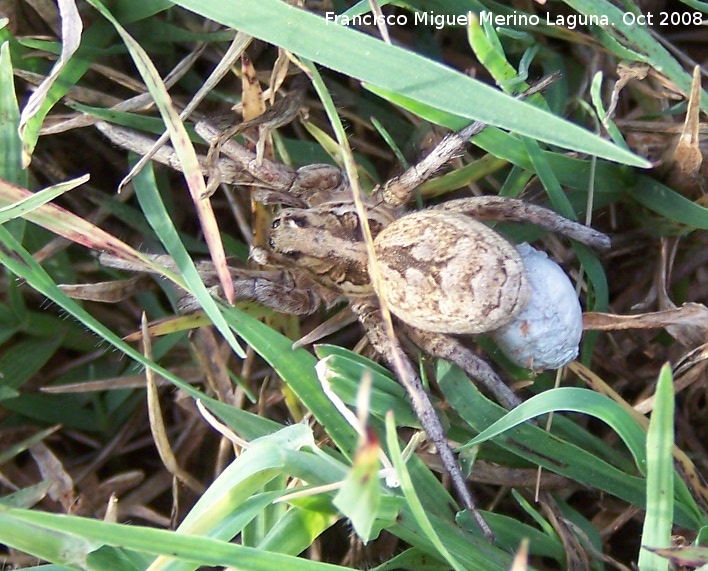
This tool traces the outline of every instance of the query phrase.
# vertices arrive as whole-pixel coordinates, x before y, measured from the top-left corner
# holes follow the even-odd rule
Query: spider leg
[[[398,344],[387,335],[382,324],[379,307],[369,299],[352,300],[351,308],[358,316],[372,345],[392,370],[397,371],[396,363],[402,365],[403,369],[398,377],[409,397],[415,412],[430,440],[436,447],[440,458],[465,509],[469,510],[485,536],[491,541],[495,538],[488,524],[476,507],[475,501],[467,485],[456,458],[446,439],[444,429],[436,413],[420,378],[411,362],[403,353]],[[401,358],[396,360],[396,353]]]
[[[409,202],[413,190],[424,182],[453,158],[462,154],[471,137],[477,134],[487,127],[486,123],[478,121],[472,123],[458,132],[452,132],[445,136],[439,144],[422,160],[409,168],[397,177],[392,178],[374,191],[384,202],[393,206],[400,206]]]
[[[476,380],[494,395],[498,402],[509,411],[523,402],[501,379],[488,363],[476,355],[458,339],[450,335],[428,332],[402,323],[403,329],[412,342],[426,353],[434,357],[440,358],[453,363],[459,367],[471,378]]]
[[[311,282],[303,276],[283,270],[259,270],[240,268],[230,266],[229,271],[233,281],[235,296],[238,301],[254,301],[264,306],[289,315],[308,315],[314,312],[323,304],[327,306],[333,305],[339,297]],[[160,275],[156,268],[134,264],[109,254],[103,253],[98,257],[102,265],[124,270],[145,272]],[[224,297],[219,285],[215,269],[211,262],[198,262],[197,269],[203,282],[212,294],[222,299]],[[185,295],[178,303],[179,312],[187,313],[199,310],[201,306],[193,296]],[[179,271],[173,259],[166,255],[145,255],[154,262],[175,273]]]
[[[481,121],[475,121],[459,131],[450,133],[421,161],[417,164],[412,166],[399,176],[395,177],[376,189],[374,193],[386,203],[393,206],[400,206],[408,203],[415,188],[424,182],[443,166],[453,158],[462,154],[470,139],[486,128],[488,124]],[[516,97],[522,100],[543,90],[559,79],[560,74],[552,74],[545,77],[525,91]]]
[[[243,170],[255,178],[261,186],[281,191],[287,191],[296,179],[296,170],[290,167],[265,158],[259,161],[256,153],[239,144],[232,140],[224,140],[219,147],[220,152],[243,168]],[[210,144],[216,145],[221,135],[221,131],[214,125],[206,120],[200,120],[195,126],[196,133]]]
[[[466,214],[480,220],[510,221],[517,222],[528,222],[545,229],[565,235],[582,243],[598,249],[608,249],[611,245],[610,237],[585,225],[567,219],[550,209],[540,206],[526,203],[521,200],[495,196],[483,196],[451,200],[434,207],[435,210],[441,210]]]
[[[151,152],[156,140],[129,129],[113,125],[103,121],[98,121],[94,126],[115,145],[131,151],[142,156]],[[218,167],[221,173],[222,181],[229,184],[251,185],[258,184],[258,180],[244,170],[242,164],[225,157],[220,157],[218,161]],[[170,145],[164,144],[152,154],[152,160],[165,165],[177,171],[183,171],[183,167],[175,150]],[[198,158],[202,174],[208,174],[209,168],[206,157],[199,154]]]
[[[249,279],[238,279],[233,281],[235,296],[236,301],[253,301],[278,312],[290,315],[309,315],[318,309],[323,302],[314,289],[297,287],[290,284],[276,283],[266,278],[253,277]],[[201,305],[195,297],[188,295],[178,301],[178,308],[181,313],[190,313],[201,309]],[[225,298],[220,286],[213,286],[208,288],[211,294],[221,299]]]

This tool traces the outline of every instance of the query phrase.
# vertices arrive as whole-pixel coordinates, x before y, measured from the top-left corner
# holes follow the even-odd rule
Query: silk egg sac
[[[577,357],[582,333],[582,310],[573,284],[559,265],[549,259],[547,255],[524,243],[515,246],[523,261],[531,290],[531,297],[526,306],[508,323],[490,334],[504,354],[516,365],[536,370],[560,368],[573,360]]]

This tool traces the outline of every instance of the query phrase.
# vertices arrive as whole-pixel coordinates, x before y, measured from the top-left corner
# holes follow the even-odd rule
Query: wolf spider
[[[368,224],[374,239],[375,262],[380,279],[380,291],[373,290],[369,257],[347,177],[340,169],[329,165],[309,165],[296,170],[257,155],[232,140],[224,141],[217,128],[205,121],[197,123],[197,132],[240,168],[240,182],[256,187],[255,200],[263,204],[282,206],[273,219],[268,238],[268,248],[253,248],[251,256],[258,264],[282,269],[232,270],[237,298],[255,301],[288,314],[305,315],[345,299],[365,331],[370,343],[403,384],[429,440],[434,444],[464,508],[469,509],[487,538],[493,534],[478,510],[427,393],[412,361],[401,352],[395,337],[387,333],[380,309],[380,298],[394,315],[397,332],[430,356],[449,360],[481,383],[508,409],[520,402],[486,362],[475,355],[458,336],[492,331],[506,324],[523,309],[531,295],[523,263],[515,247],[481,220],[528,222],[597,248],[609,248],[609,239],[597,231],[564,218],[549,209],[508,198],[488,196],[451,200],[423,211],[408,212],[404,209],[416,188],[450,160],[462,153],[470,138],[487,126],[477,121],[458,132],[450,133],[419,163],[374,189],[371,195],[363,198]],[[183,310],[196,309],[186,298]]]

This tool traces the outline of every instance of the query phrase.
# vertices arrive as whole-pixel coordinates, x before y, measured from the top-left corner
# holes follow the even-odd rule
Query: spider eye
[[[306,228],[310,226],[309,222],[306,217],[307,216],[301,215],[293,215],[288,218],[288,222],[292,222],[292,224],[299,228]]]
[[[271,227],[272,229],[276,229],[280,226],[281,222],[281,218],[277,218],[273,220]]]
[[[268,242],[271,249],[275,250],[275,242],[271,237]]]

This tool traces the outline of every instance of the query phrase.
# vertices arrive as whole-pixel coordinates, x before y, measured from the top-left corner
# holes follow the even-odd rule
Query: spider
[[[396,331],[428,355],[449,360],[485,386],[508,409],[520,402],[489,365],[471,350],[461,336],[493,331],[506,324],[528,304],[531,293],[524,265],[515,247],[482,220],[529,222],[596,248],[610,247],[606,235],[562,217],[551,210],[514,199],[490,196],[456,199],[422,211],[410,212],[405,208],[417,187],[465,148],[470,138],[487,126],[479,122],[447,135],[426,157],[400,175],[376,187],[370,196],[363,198],[368,226],[374,239],[376,271],[380,274],[380,290],[374,291],[371,266],[347,176],[339,168],[328,165],[309,165],[296,170],[253,153],[233,140],[225,141],[218,129],[205,120],[196,125],[197,132],[235,164],[239,181],[256,187],[254,199],[262,204],[281,206],[271,223],[266,248],[252,248],[251,258],[266,268],[258,270],[232,269],[237,298],[252,300],[287,314],[305,315],[345,300],[361,324],[372,347],[399,378],[428,437],[435,446],[463,506],[470,511],[486,537],[494,537],[484,518],[480,515],[428,395],[412,361],[401,351],[395,336],[388,334],[380,310],[381,298],[395,317]],[[196,309],[186,297],[181,310]]]

